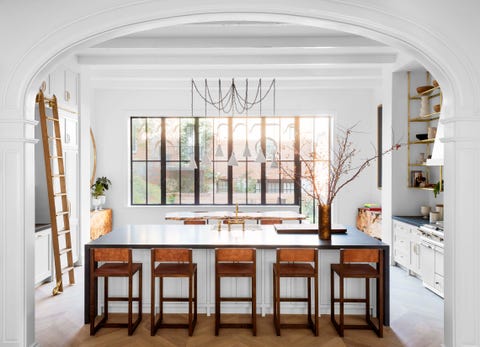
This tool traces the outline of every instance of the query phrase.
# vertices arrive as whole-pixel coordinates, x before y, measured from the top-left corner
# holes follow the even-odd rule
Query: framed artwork
[[[380,190],[382,187],[382,143],[383,141],[382,136],[383,132],[382,133],[383,118],[382,120],[383,107],[381,103],[377,108],[377,186]]]
[[[411,187],[425,187],[426,183],[426,178],[423,171],[421,170],[412,170],[410,173],[410,178],[411,182],[410,183]]]

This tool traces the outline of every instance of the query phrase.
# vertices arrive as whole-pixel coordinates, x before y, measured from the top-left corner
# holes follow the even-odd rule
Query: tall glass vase
[[[319,204],[318,207],[318,230],[319,238],[323,240],[330,240],[331,238],[331,205],[325,205]]]

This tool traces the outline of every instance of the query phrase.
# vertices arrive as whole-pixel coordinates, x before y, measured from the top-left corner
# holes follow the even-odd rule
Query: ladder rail
[[[37,95],[36,101],[39,105],[41,129],[48,195],[50,215],[52,230],[52,241],[56,282],[56,286],[53,291],[54,295],[63,292],[63,285],[62,276],[64,272],[68,272],[70,285],[75,283],[73,264],[72,244],[70,232],[62,232],[66,230],[70,231],[69,208],[66,186],[64,161],[57,101],[56,97],[50,98],[45,98],[41,90]],[[61,141],[54,141],[53,149],[56,153],[50,153],[50,145],[52,137]],[[53,123],[53,134],[49,134],[47,125],[49,121]],[[61,260],[61,255],[66,255],[67,261],[67,265],[62,267]],[[65,247],[60,248],[59,236],[64,236]],[[52,117],[47,116],[46,111],[46,103],[52,110]],[[55,192],[54,187],[54,180],[56,180],[60,190]],[[53,161],[57,162],[56,163],[57,172],[53,173]],[[62,222],[62,228],[59,233],[59,218]],[[56,199],[60,199],[58,206]],[[64,179],[57,179],[60,177]]]

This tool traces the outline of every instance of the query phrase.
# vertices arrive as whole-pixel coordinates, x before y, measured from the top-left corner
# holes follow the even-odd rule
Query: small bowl
[[[427,85],[423,86],[420,86],[416,88],[417,93],[420,94],[421,94],[425,95],[429,93],[426,93],[426,92],[434,88],[432,85]]]
[[[426,133],[422,133],[420,134],[416,134],[416,138],[420,141],[422,141],[428,139],[428,134]]]
[[[433,84],[434,87],[439,87],[439,85],[437,81],[438,80],[433,80],[432,84]]]
[[[440,112],[441,108],[441,105],[439,104],[437,104],[433,106],[434,113],[435,112],[437,113]]]

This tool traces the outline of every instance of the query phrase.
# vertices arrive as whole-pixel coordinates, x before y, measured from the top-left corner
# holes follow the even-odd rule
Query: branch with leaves
[[[328,154],[323,154],[316,151],[311,152],[306,155],[302,154],[302,151],[296,151],[300,161],[303,165],[304,169],[298,180],[294,172],[290,171],[282,166],[282,172],[288,177],[296,182],[307,182],[307,185],[300,183],[302,189],[307,195],[320,203],[320,205],[331,205],[334,199],[345,186],[359,177],[359,175],[377,159],[381,156],[398,149],[403,145],[397,142],[391,147],[364,160],[357,166],[353,166],[354,158],[358,155],[359,151],[354,145],[351,140],[351,136],[356,125],[344,130],[339,130],[339,134],[336,138],[336,144],[331,152],[331,159]],[[328,169],[327,190],[324,194],[321,189],[322,184],[319,176],[320,174],[318,168],[321,162],[328,163]]]

